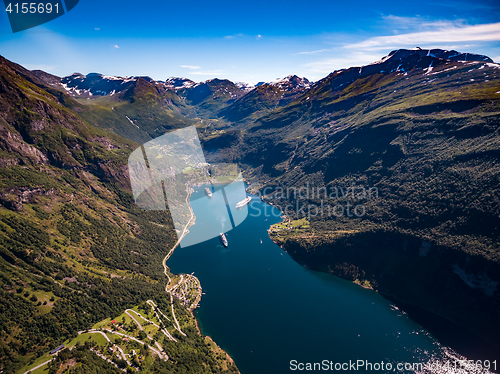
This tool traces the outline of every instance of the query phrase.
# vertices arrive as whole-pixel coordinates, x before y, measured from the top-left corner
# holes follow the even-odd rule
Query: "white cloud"
[[[95,30],[98,31],[101,29],[96,27]]]
[[[194,65],[182,65],[179,67],[185,68],[191,70],[190,75],[199,75],[206,76],[222,74],[224,72],[221,70],[200,70],[201,68],[200,66]]]
[[[322,74],[327,74],[333,71],[354,66],[359,66],[366,65],[378,60],[381,56],[378,54],[373,53],[357,52],[353,52],[351,53],[345,53],[340,57],[335,57],[312,62],[305,64],[305,66],[309,73],[315,76],[319,76]]]
[[[239,34],[236,34],[224,36],[225,39],[232,39],[242,37],[245,35],[241,33],[237,33]]]
[[[446,43],[453,43],[477,41],[481,41],[485,42],[492,41],[500,41],[500,23],[487,24],[470,26],[457,25],[449,22],[440,21],[435,23],[422,24],[424,26],[437,28],[437,30],[415,32],[396,35],[373,37],[358,43],[351,44],[344,46],[344,48],[361,50],[376,50],[390,48],[400,48],[408,46],[425,46],[429,44]]]
[[[311,54],[315,54],[325,52],[331,51],[331,49],[323,49],[319,50],[311,51],[307,51],[296,53],[299,55]]]
[[[438,28],[445,28],[461,26],[466,26],[465,20],[456,20],[452,21],[448,20],[432,20],[417,16],[418,17],[404,17],[391,15],[387,15],[382,17],[386,27],[393,30],[397,35],[403,31],[407,32],[410,30],[414,32],[430,31],[435,30]]]
[[[448,21],[444,20],[430,21],[416,17],[407,17],[387,16],[382,18],[389,23],[388,27],[395,28],[395,32],[405,31],[394,35],[373,37],[359,42],[349,44],[333,49],[324,49],[307,52],[302,52],[298,54],[310,55],[326,52],[331,52],[332,57],[310,62],[304,65],[311,75],[326,74],[339,69],[365,65],[376,61],[394,49],[414,47],[452,49],[463,51],[467,48],[475,47],[482,43],[500,41],[500,23],[477,25],[465,25],[460,21]],[[493,61],[499,61],[497,56]],[[407,32],[410,30],[417,30],[419,31]]]
[[[256,37],[257,39],[261,39],[262,37],[262,35],[258,34]]]
[[[191,72],[191,74],[196,75],[219,75],[223,73],[223,71],[221,70],[213,70],[211,71],[195,71]]]
[[[117,49],[121,48],[116,44],[112,47]]]

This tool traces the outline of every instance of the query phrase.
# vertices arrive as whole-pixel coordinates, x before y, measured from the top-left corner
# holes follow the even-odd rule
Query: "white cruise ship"
[[[224,233],[220,233],[220,238],[224,247],[228,247],[228,242],[226,237]]]
[[[247,197],[243,200],[242,200],[236,204],[236,208],[241,208],[246,205],[251,201],[251,197]]]

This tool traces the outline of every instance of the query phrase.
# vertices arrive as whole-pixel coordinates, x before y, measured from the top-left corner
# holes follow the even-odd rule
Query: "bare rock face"
[[[8,209],[15,211],[21,211],[24,204],[30,204],[36,202],[36,197],[41,196],[50,196],[55,193],[55,189],[44,190],[43,188],[37,187],[29,188],[31,187],[14,187],[3,189],[0,193],[0,204]]]
[[[39,131],[45,129],[47,126],[48,128],[48,123],[45,118],[40,120],[35,120],[31,122],[31,128],[36,131]]]
[[[11,158],[3,157],[4,158],[0,158],[0,168],[3,168],[15,166],[19,164],[19,161],[20,160]]]
[[[36,148],[25,143],[19,143],[18,148],[19,152],[26,155],[28,157],[32,159],[34,159],[37,164],[48,164],[48,159],[41,151]]]
[[[96,137],[92,139],[90,139],[90,141],[99,143],[100,144],[107,150],[118,149],[119,147],[112,143],[110,139],[107,137]]]
[[[2,148],[10,152],[17,153],[28,158],[36,164],[41,164],[45,165],[49,163],[48,157],[39,150],[33,146],[25,143],[20,135],[12,131],[10,131],[5,127],[0,124],[0,142],[4,144]],[[14,162],[15,165],[19,162]]]

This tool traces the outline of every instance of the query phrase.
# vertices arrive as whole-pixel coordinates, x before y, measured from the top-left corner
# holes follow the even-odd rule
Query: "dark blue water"
[[[174,273],[194,273],[200,279],[204,294],[199,307],[195,312],[203,333],[209,335],[233,357],[242,374],[292,373],[290,361],[315,363],[326,360],[339,364],[360,360],[376,363],[403,363],[419,363],[439,360],[443,355],[443,349],[433,337],[377,293],[330,275],[309,270],[296,263],[288,254],[270,240],[267,233],[270,225],[280,221],[278,210],[254,198],[248,209],[249,216],[239,225],[227,232],[228,248],[224,248],[218,236],[198,244],[177,248],[167,264]],[[204,188],[200,187],[192,196],[192,200],[199,199],[193,205],[196,221],[188,236],[203,237],[214,230],[214,222],[227,230],[227,222],[216,222],[226,207],[204,198]],[[225,189],[229,197],[232,191]],[[413,372],[412,369],[398,372]]]

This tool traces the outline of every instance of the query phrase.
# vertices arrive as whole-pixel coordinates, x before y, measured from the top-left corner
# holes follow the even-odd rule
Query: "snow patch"
[[[195,82],[192,81],[186,78],[182,78],[170,77],[164,83],[165,87],[176,90],[187,88],[191,88],[191,87],[195,86]]]
[[[279,78],[268,83],[269,84],[278,87],[282,89],[291,89],[293,90],[299,88],[310,88],[311,84],[311,82],[304,77],[301,78],[297,76],[293,75],[290,75],[284,78]]]
[[[251,84],[243,82],[234,82],[236,86],[242,90],[246,91],[250,91],[255,88],[255,84]]]
[[[457,66],[453,66],[453,67],[446,69],[434,72],[435,73],[431,73],[431,75],[433,75],[449,71],[453,70],[457,68]]]
[[[104,79],[109,80],[120,80],[124,79],[122,77],[110,76],[100,76]]]
[[[128,121],[139,129],[140,129],[138,125],[136,125],[127,115],[126,117]]]
[[[127,83],[133,81],[134,81],[137,79],[133,77],[128,77],[126,78],[125,78],[121,84]]]
[[[381,64],[390,59],[393,56],[386,56],[381,59],[370,64],[368,65],[372,65]]]

